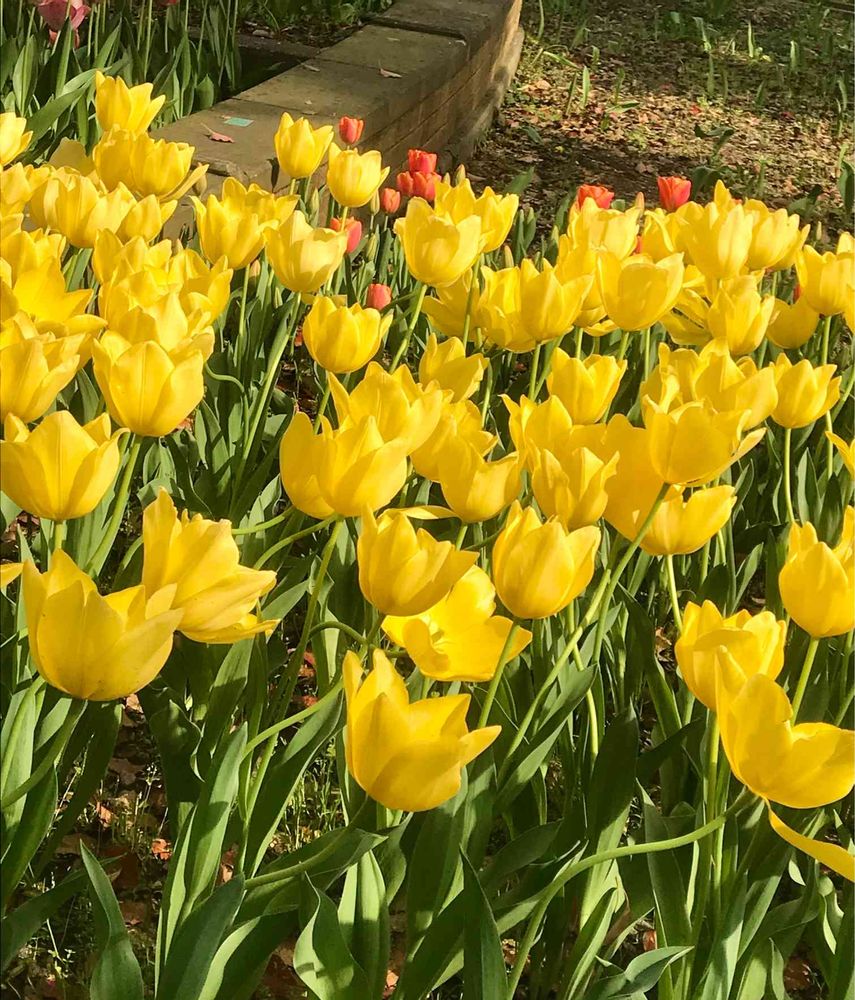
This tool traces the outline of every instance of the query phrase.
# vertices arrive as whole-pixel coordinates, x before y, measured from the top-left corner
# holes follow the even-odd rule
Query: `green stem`
[[[53,551],[56,552],[62,548],[66,532],[66,525],[65,521],[57,521],[54,523],[53,544]]]
[[[534,349],[530,365],[529,384],[529,397],[534,403],[537,384],[537,377],[542,345],[538,342]]]
[[[243,756],[245,758],[249,757],[256,748],[266,741],[276,736],[284,730],[303,721],[324,707],[339,694],[342,686],[342,680],[340,679],[328,690],[326,694],[309,707],[267,728],[246,744]],[[324,627],[328,627],[325,623]]]
[[[261,532],[271,527],[275,526],[289,518],[293,512],[294,508],[289,506],[281,513],[268,520],[241,528],[233,528],[232,531],[233,536],[239,536]]]
[[[797,685],[796,691],[792,701],[792,722],[795,723],[802,703],[809,680],[819,645],[819,639],[816,637],[811,637],[807,650]]]
[[[317,522],[307,528],[290,535],[276,543],[264,552],[255,564],[254,569],[259,569],[266,564],[269,559],[277,552],[295,542],[312,534],[335,521],[338,515],[334,514],[327,518]]]
[[[468,528],[468,524],[464,522],[461,525],[455,541],[455,548],[459,550],[463,546]]]
[[[509,631],[499,656],[496,670],[492,678],[479,716],[478,727],[483,727],[487,724],[491,708],[496,696],[514,639],[520,626],[518,622],[514,621]]]
[[[470,332],[475,289],[478,287],[478,277],[482,259],[482,255],[479,255],[472,267],[470,279],[470,286],[468,291],[461,338],[465,350],[467,346]]]
[[[394,371],[405,354],[408,348],[420,315],[427,288],[422,282],[414,304],[405,336],[402,340],[392,360],[390,367],[390,371]]]
[[[825,316],[823,323],[820,364],[823,365],[827,364],[829,352],[830,340],[830,333],[833,317],[831,316]]]
[[[4,796],[0,802],[0,810],[4,811],[38,784],[44,776],[63,752],[77,722],[87,706],[87,702],[75,699],[72,703],[65,721],[51,742],[40,763],[27,780],[12,792]]]
[[[668,554],[665,560],[669,591],[672,608],[672,613],[679,632],[683,631],[682,617],[679,602],[675,574],[673,555]]]
[[[325,413],[328,403],[331,391],[331,383],[329,373],[326,373],[325,383],[321,398],[319,402],[317,412],[313,424],[313,430],[317,432]]]
[[[127,507],[132,480],[135,472],[143,440],[139,435],[132,435],[124,472],[117,493],[111,517],[100,544],[91,560],[90,569],[93,574],[99,573],[114,542]]]
[[[792,525],[796,523],[792,497],[791,470],[791,442],[792,432],[791,428],[787,427],[784,433],[783,464],[783,472],[785,503],[789,520]]]
[[[326,630],[333,629],[338,630],[363,647],[367,645],[368,641],[361,633],[342,622],[332,620],[319,623],[312,628],[309,637],[310,641],[316,635]]]

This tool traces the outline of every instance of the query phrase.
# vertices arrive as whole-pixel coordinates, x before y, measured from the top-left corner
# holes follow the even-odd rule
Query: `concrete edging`
[[[393,172],[405,164],[408,147],[426,148],[440,153],[448,165],[452,156],[466,158],[499,105],[520,60],[523,33],[518,20],[521,0],[398,0],[386,12],[373,16],[363,28],[294,67],[234,97],[157,130],[154,137],[194,144],[198,161],[209,164],[208,189],[217,191],[227,175],[277,190],[290,180],[280,174],[272,142],[282,112],[308,117],[315,124],[335,124],[343,114],[365,119],[365,130],[359,147],[379,149]],[[225,144],[211,139],[211,131],[226,134],[234,141]],[[250,122],[245,126],[227,124],[227,118]]]

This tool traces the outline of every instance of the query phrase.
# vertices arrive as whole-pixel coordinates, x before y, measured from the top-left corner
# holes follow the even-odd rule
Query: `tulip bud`
[[[615,192],[606,187],[598,185],[585,184],[580,186],[577,193],[576,202],[577,207],[581,208],[582,204],[588,199],[592,199],[599,208],[608,210],[615,196]]]
[[[839,400],[841,376],[834,377],[837,367],[831,364],[814,367],[806,357],[793,365],[785,354],[781,353],[775,361],[774,371],[778,397],[777,403],[771,414],[773,420],[781,426],[792,429],[807,426],[825,415]]]
[[[390,168],[382,166],[381,154],[376,150],[360,153],[354,149],[342,149],[333,142],[330,146],[326,182],[328,189],[339,204],[346,207],[355,208],[366,205],[388,175]]]
[[[413,196],[422,198],[430,202],[434,201],[436,192],[436,183],[439,179],[439,175],[435,173],[430,173],[414,172],[412,175]]]
[[[392,215],[399,210],[401,202],[401,189],[399,183],[399,189],[397,190],[385,186],[380,192],[380,210],[387,214]],[[403,175],[398,174],[399,178]]]
[[[354,371],[366,364],[376,353],[392,322],[391,314],[381,317],[377,311],[370,308],[364,309],[359,305],[337,305],[332,298],[320,295],[315,297],[313,305],[303,324],[303,335],[306,346],[314,360],[329,372],[342,373]]]
[[[345,230],[347,237],[347,242],[346,249],[348,254],[353,253],[357,247],[362,236],[362,223],[358,220],[354,218],[349,218],[345,224]],[[342,228],[342,224],[340,218],[331,218],[329,227],[336,232],[340,232]]]
[[[461,185],[467,178],[467,176],[465,164],[459,164],[454,173],[454,185]]]
[[[396,180],[396,186],[400,196],[409,197],[413,196],[413,175],[408,171],[398,173]],[[399,198],[400,205],[400,197]]]
[[[415,173],[432,174],[436,172],[437,162],[437,154],[417,149],[410,149],[408,152],[408,168],[411,173]]]
[[[414,199],[409,202],[406,215],[395,222],[395,233],[402,244],[409,271],[419,280],[436,287],[451,284],[472,268],[485,244],[480,218],[472,216],[457,224],[434,212],[432,208],[421,199]]]
[[[678,176],[670,176],[664,177],[658,176],[657,180],[660,202],[663,209],[668,212],[672,212],[687,202],[691,195],[691,180]]]
[[[357,143],[361,137],[364,129],[364,120],[357,118],[346,116],[342,116],[339,121],[338,126],[338,132],[341,139],[346,145],[353,145]]]
[[[373,283],[368,286],[366,294],[365,304],[367,308],[371,308],[380,311],[390,304],[392,300],[392,291],[389,286],[381,283]]]

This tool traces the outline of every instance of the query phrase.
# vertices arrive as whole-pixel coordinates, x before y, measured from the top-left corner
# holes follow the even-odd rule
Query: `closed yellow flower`
[[[523,510],[517,501],[510,510],[503,530],[495,542],[493,550],[493,581],[500,600],[514,616],[520,619],[546,618],[562,610],[587,587],[592,578],[600,539],[600,530],[590,525],[568,533],[555,518],[543,523],[531,506]]]
[[[773,421],[786,428],[795,428],[807,426],[817,420],[830,410],[839,399],[841,377],[833,377],[837,367],[831,364],[814,367],[808,359],[801,359],[794,366],[783,352],[776,360],[774,370],[778,395],[778,402],[771,414]]]
[[[540,508],[546,516],[557,518],[565,528],[575,529],[595,523],[602,515],[608,502],[607,483],[614,476],[618,459],[616,455],[604,462],[586,447],[573,447],[573,435],[567,435],[562,442],[557,442],[549,449],[535,452],[533,475],[531,479],[532,490]]]
[[[2,259],[9,265],[12,283],[32,270],[40,269],[45,265],[55,264],[61,270],[62,257],[65,247],[65,240],[60,233],[47,234],[38,229],[33,231],[19,230],[4,237],[2,244]],[[56,268],[52,268],[51,272],[56,275]]]
[[[404,511],[387,510],[376,521],[370,511],[366,511],[357,545],[357,555],[360,587],[365,598],[385,615],[409,616],[423,613],[447,595],[451,588],[476,561],[478,553],[458,551],[449,541],[438,542],[424,529],[415,530]]]
[[[667,213],[661,208],[656,208],[645,213],[642,236],[641,251],[657,262],[681,250],[678,213]]]
[[[39,517],[62,521],[83,516],[94,510],[114,481],[120,462],[118,441],[127,430],[121,429],[111,434],[110,418],[105,413],[84,425],[79,425],[70,412],[62,410],[49,414],[31,432],[17,416],[9,415],[4,424],[5,439],[0,444],[0,479],[3,491],[21,508]]]
[[[634,427],[622,413],[610,418],[601,442],[593,440],[589,446],[604,461],[608,461],[616,455],[618,459],[615,474],[606,484],[608,500],[603,516],[621,535],[630,540],[634,539],[653,506],[664,483],[654,468],[650,453],[650,434],[645,428]]]
[[[700,485],[714,479],[757,444],[765,432],[761,428],[742,436],[749,417],[748,411],[717,411],[706,401],[689,402],[667,412],[658,404],[648,399],[644,412],[644,420],[649,433],[650,456],[656,474],[669,484]]]
[[[156,238],[165,223],[173,214],[178,204],[177,200],[160,201],[153,195],[149,195],[137,201],[131,195],[131,203],[116,232],[120,239],[124,241],[137,237],[142,237],[147,242]],[[94,229],[93,242],[100,230]]]
[[[303,117],[296,119],[286,112],[282,116],[273,142],[280,168],[291,178],[297,179],[311,176],[321,164],[333,137],[333,127],[326,125],[315,128]]]
[[[736,502],[736,495],[733,487],[726,485],[694,490],[686,496],[677,487],[671,487],[666,494],[640,544],[644,551],[658,556],[687,554],[697,551],[726,525]]]
[[[29,202],[33,193],[49,177],[50,169],[47,165],[37,167],[15,163],[0,170],[0,214],[5,218],[21,213]]]
[[[466,523],[474,523],[490,519],[509,506],[519,493],[521,464],[518,454],[512,453],[496,461],[489,461],[481,456],[476,448],[459,438],[453,438],[440,458],[439,469],[439,481],[445,501],[459,519]]]
[[[418,280],[437,287],[450,285],[471,269],[485,245],[486,240],[482,232],[480,217],[472,216],[457,223],[438,213],[423,199],[413,197],[408,203],[406,215],[396,221],[394,229],[402,246],[409,271]]]
[[[383,437],[373,416],[368,416],[358,422],[323,434],[317,475],[321,498],[339,515],[353,517],[362,515],[366,508],[373,512],[387,505],[402,488],[407,477],[407,443],[399,439],[388,441]]]
[[[329,157],[326,178],[326,184],[333,196],[340,205],[349,208],[356,208],[367,204],[389,174],[390,167],[383,167],[381,154],[377,151],[368,151],[362,154],[355,149],[342,149],[333,141],[329,147]]]
[[[426,387],[418,386],[406,365],[401,365],[391,374],[380,365],[373,362],[367,367],[364,377],[349,394],[335,376],[330,377],[330,387],[340,426],[347,427],[359,424],[369,417],[373,418],[377,429],[385,441],[398,440],[410,454],[424,444],[436,428],[446,396],[445,391],[435,385]]]
[[[303,341],[312,358],[326,370],[337,374],[355,371],[367,364],[377,352],[392,322],[392,312],[382,315],[376,310],[355,304],[351,306],[338,305],[331,297],[317,296],[303,324]]]
[[[447,337],[462,337],[466,315],[467,305],[469,305],[471,315],[475,316],[480,290],[477,281],[472,291],[470,304],[470,290],[473,280],[471,271],[466,271],[453,283],[437,288],[437,298],[428,296],[423,300],[422,312],[428,316],[433,326]],[[470,321],[470,328],[474,333],[475,323]]]
[[[855,254],[827,252],[821,254],[812,247],[806,245],[796,257],[796,268],[801,294],[811,308],[823,315],[836,315],[844,312],[855,294]]]
[[[801,296],[792,304],[776,298],[767,331],[767,336],[770,342],[781,349],[796,349],[806,344],[815,331],[819,320],[819,313],[812,307],[804,296]]]
[[[95,79],[95,110],[98,123],[105,132],[116,126],[131,132],[141,133],[147,130],[165,102],[165,94],[152,99],[153,84],[145,83],[130,88],[120,77],[106,77],[100,70],[96,70]]]
[[[544,403],[534,403],[523,395],[517,404],[506,395],[502,399],[509,413],[509,429],[512,441],[529,469],[533,470],[538,450],[549,449],[571,432],[581,431],[583,425],[575,427],[566,409],[557,395],[550,396]],[[576,444],[580,443],[578,434],[574,434]]]
[[[90,577],[80,570],[67,554],[60,550],[53,554],[49,570],[42,575],[30,560],[23,567],[23,590],[31,655],[41,676],[49,683],[72,697],[95,701],[107,701],[125,697],[146,686],[162,669],[172,648],[174,632],[181,620],[182,611],[169,608],[170,589],[149,595],[143,586],[137,586],[102,597]]]
[[[358,785],[377,801],[388,808],[414,812],[433,809],[454,796],[460,789],[462,768],[487,748],[499,734],[501,727],[494,726],[468,731],[466,721],[470,695],[441,696],[410,703],[406,685],[382,651],[377,649],[373,655],[373,669],[363,681],[361,664],[355,653],[347,652],[342,667],[347,703],[347,727],[345,733],[345,751],[348,770]]]
[[[748,200],[744,206],[752,221],[752,235],[746,266],[752,271],[776,270],[787,266],[804,243],[809,233],[810,225],[800,228],[800,217],[795,214],[790,214],[783,208],[772,211],[760,200]]]
[[[128,188],[123,183],[105,194],[90,178],[65,169],[59,169],[33,195],[29,210],[37,225],[61,232],[73,246],[80,248],[92,248],[98,232],[105,228],[118,233],[131,210],[137,208],[138,203]],[[158,229],[161,224],[161,215],[158,208]]]
[[[689,202],[684,206],[685,212],[680,218],[680,239],[691,260],[708,279],[720,280],[740,275],[747,262],[753,233],[752,216],[740,205],[734,205],[723,208],[714,201],[702,206]]]
[[[294,415],[280,441],[279,452],[280,477],[287,496],[294,507],[306,514],[318,519],[326,518],[333,513],[333,509],[321,496],[318,477],[324,440],[321,436],[314,433],[311,420],[304,412],[297,411]],[[332,433],[326,420],[321,422],[326,434]]]
[[[23,153],[31,142],[32,132],[26,132],[27,120],[17,116],[12,112],[2,112],[0,116],[0,167],[5,167]]]
[[[294,211],[285,222],[265,233],[266,255],[279,281],[292,292],[309,293],[318,291],[335,272],[344,257],[347,246],[347,233],[324,228],[312,228],[301,211]]]
[[[553,352],[550,373],[547,379],[547,387],[550,393],[558,397],[575,424],[594,424],[602,418],[616,394],[627,365],[625,360],[618,360],[610,356],[591,355],[584,359],[572,357],[559,348]]]
[[[489,253],[497,249],[505,242],[519,206],[519,199],[516,194],[498,195],[491,187],[487,186],[479,197],[475,195],[468,179],[464,178],[458,185],[451,185],[439,180],[435,186],[435,207],[437,211],[448,215],[456,224],[471,216],[477,216],[481,219],[482,235],[486,241],[483,249],[483,253]]]
[[[723,342],[713,341],[702,350],[698,359],[698,368],[692,381],[692,394],[687,397],[709,402],[717,411],[748,411],[745,428],[751,428],[763,422],[772,412],[779,400],[774,366],[768,364],[759,370],[752,358],[745,357],[735,362]]]
[[[599,257],[597,263],[597,278],[604,306],[610,319],[623,330],[640,330],[652,326],[674,307],[683,285],[684,268],[682,254],[676,254],[657,262],[639,253],[623,260],[612,254],[603,253]]]
[[[747,275],[724,280],[713,298],[706,317],[709,330],[714,338],[726,344],[733,355],[749,354],[761,343],[768,327],[776,299],[772,296],[761,297],[754,277]]]
[[[825,431],[825,436],[834,446],[843,461],[845,467],[848,471],[850,476],[855,477],[855,440],[848,442],[841,437],[829,431]]]
[[[452,338],[439,344],[434,334],[430,334],[423,354],[419,364],[419,382],[426,387],[435,382],[441,389],[452,392],[452,402],[458,402],[468,398],[477,390],[488,364],[486,358],[478,352],[467,356],[461,340]]]
[[[93,346],[94,374],[114,421],[140,435],[158,437],[171,433],[184,421],[200,402],[204,393],[203,369],[211,344],[207,338],[195,338],[170,352],[155,341],[149,340],[132,345],[120,335],[108,330]]]
[[[169,587],[173,592],[171,607],[182,612],[179,630],[191,640],[208,643],[232,643],[260,633],[269,635],[278,623],[278,619],[262,620],[252,611],[260,598],[272,589],[276,581],[275,572],[256,570],[240,565],[240,554],[232,535],[232,526],[229,520],[214,521],[183,511],[179,517],[172,499],[162,488],[155,501],[149,504],[143,512],[143,557],[142,583],[148,594]]]
[[[495,614],[495,590],[488,575],[477,566],[472,566],[454,585],[448,594],[422,614],[408,617],[387,616],[383,620],[382,629],[391,640],[404,648],[423,675],[444,682],[464,681],[477,683],[489,681],[493,676],[513,622],[509,619]],[[531,633],[519,627],[505,656],[509,661],[519,655],[531,640]]]
[[[567,283],[574,279],[587,276],[591,279],[588,290],[583,298],[580,310],[575,319],[575,324],[593,336],[601,336],[615,328],[609,320],[604,321],[605,311],[599,286],[596,280],[596,263],[599,253],[586,247],[575,247],[567,235],[562,235],[559,239],[558,252],[555,268],[556,275],[561,282]],[[585,204],[594,204],[593,199],[587,199]]]
[[[9,414],[13,414],[26,424],[37,419],[49,408],[60,391],[69,384],[83,363],[80,353],[88,335],[56,336],[52,333],[39,333],[23,312],[0,326],[0,420],[5,420]]]
[[[784,607],[798,625],[812,636],[818,638],[845,634],[855,627],[855,554],[853,550],[853,535],[855,531],[855,509],[851,506],[846,509],[840,540],[834,548],[818,540],[816,530],[811,523],[803,525],[793,524],[790,529],[787,558],[779,574],[779,588]]]
[[[612,254],[620,259],[624,259],[634,252],[637,243],[639,219],[641,214],[640,208],[633,207],[624,211],[613,209],[600,209],[591,197],[583,201],[581,208],[573,204],[568,219],[568,235],[573,247],[585,250],[602,251]]]
[[[495,444],[498,438],[483,429],[480,411],[471,401],[466,400],[457,403],[445,404],[441,411],[439,420],[433,432],[420,447],[411,453],[410,457],[415,471],[421,476],[435,482],[440,482],[442,458],[452,446],[452,442],[459,439],[471,445],[479,455],[485,455]]]
[[[786,622],[777,620],[771,612],[764,611],[752,616],[748,611],[742,610],[731,616],[724,616],[712,602],[706,600],[701,606],[689,601],[683,612],[683,630],[674,647],[675,654],[682,678],[693,695],[708,708],[715,711],[717,707],[716,698],[717,676],[719,669],[719,651],[723,646],[730,656],[732,665],[740,671],[744,679],[759,673],[775,680],[783,668],[787,627]]]

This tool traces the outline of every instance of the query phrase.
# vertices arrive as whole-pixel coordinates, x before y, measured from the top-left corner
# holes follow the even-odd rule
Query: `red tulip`
[[[398,211],[401,203],[401,195],[399,191],[389,187],[384,187],[380,193],[380,209],[387,214],[392,215]]]
[[[352,253],[357,247],[362,236],[362,224],[358,219],[350,218],[345,222],[345,229],[347,236],[347,253]],[[342,227],[341,219],[333,218],[330,221],[330,228],[336,231],[340,231]]]
[[[437,180],[439,180],[439,175],[435,173],[428,173],[416,172],[412,174],[413,180],[413,192],[414,196],[419,197],[431,202],[435,199],[435,185]]]
[[[338,130],[340,138],[345,144],[352,145],[358,142],[362,135],[364,128],[364,120],[357,118],[346,116],[342,116],[338,124]]]
[[[36,6],[39,13],[49,28],[59,32],[67,18],[71,20],[72,29],[77,29],[86,17],[90,8],[81,0],[43,0]]]
[[[366,294],[366,307],[375,309],[379,311],[388,306],[392,299],[392,293],[391,289],[388,285],[380,283],[373,283],[368,286]]]
[[[411,173],[418,173],[431,174],[436,172],[437,162],[437,154],[417,149],[410,149],[408,152],[408,168]]]
[[[413,175],[408,171],[398,173],[396,180],[397,191],[403,196],[408,197],[412,196],[413,192]]]
[[[691,195],[691,181],[685,178],[677,176],[670,176],[666,177],[657,177],[660,205],[668,212],[674,211],[688,201]]]
[[[590,198],[594,200],[597,206],[602,209],[608,209],[613,201],[615,194],[612,190],[606,187],[599,185],[584,184],[580,186],[577,193],[576,204],[579,209],[586,199]]]

